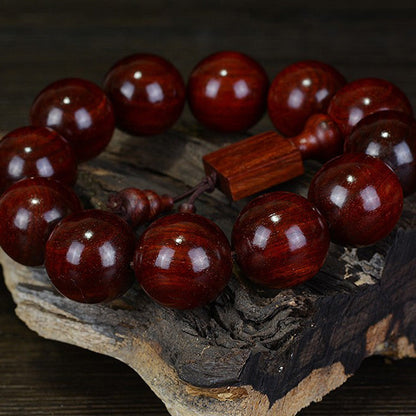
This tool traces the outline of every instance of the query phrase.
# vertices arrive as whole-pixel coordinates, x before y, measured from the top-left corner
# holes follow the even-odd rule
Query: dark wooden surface
[[[307,58],[324,60],[335,65],[350,79],[369,76],[384,77],[396,83],[408,94],[412,104],[416,106],[416,42],[414,29],[416,22],[416,6],[413,1],[379,2],[375,9],[369,0],[342,2],[323,1],[250,1],[246,0],[221,2],[206,1],[202,4],[189,0],[175,1],[82,0],[53,2],[49,0],[35,1],[0,0],[0,130],[9,130],[27,123],[30,104],[37,92],[49,82],[62,77],[77,76],[100,82],[110,63],[127,54],[140,51],[160,53],[174,62],[185,76],[200,58],[218,49],[236,49],[251,54],[261,62],[271,77],[290,62]],[[166,415],[163,405],[128,367],[111,359],[55,342],[43,340],[28,330],[14,315],[12,301],[5,287],[0,284],[0,415]],[[416,415],[416,360],[405,360],[387,366],[382,359],[375,358],[366,361],[357,375],[321,402],[303,411],[301,415]],[[259,131],[272,125],[265,117],[254,130]],[[194,123],[186,110],[183,120]]]

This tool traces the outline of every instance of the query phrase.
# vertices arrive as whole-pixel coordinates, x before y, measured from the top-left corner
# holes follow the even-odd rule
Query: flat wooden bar
[[[262,191],[272,186],[277,185],[301,175],[304,171],[301,153],[290,140],[283,137],[273,131],[269,131],[242,140],[219,149],[203,157],[204,168],[207,175],[215,173],[217,177],[217,187],[231,199],[235,201]]]

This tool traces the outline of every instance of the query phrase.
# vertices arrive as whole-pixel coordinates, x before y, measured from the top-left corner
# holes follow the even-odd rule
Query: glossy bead
[[[93,158],[103,151],[111,139],[114,129],[114,116],[112,107],[110,102],[102,90],[96,85],[86,80],[71,78],[57,81],[46,87],[36,98],[31,109],[31,123],[36,126],[44,126],[51,127],[64,137],[72,146],[79,160],[83,161]]]
[[[162,218],[156,221],[145,231],[140,240],[135,253],[134,267],[136,276],[145,291],[152,299],[165,306],[180,309],[189,309],[202,306],[214,300],[224,288],[230,279],[232,268],[231,252],[229,243],[225,235],[216,224],[202,216],[190,213],[176,213]]]
[[[28,126],[16,129],[4,136],[0,142],[0,194],[4,191],[12,184],[23,178],[32,177],[49,177],[70,185],[74,184],[76,180],[77,170],[77,163],[75,155],[71,147],[65,139],[52,129],[41,127]]]
[[[393,169],[400,181],[405,196],[410,194],[416,191],[416,121],[405,113],[392,111],[384,111],[376,113],[365,118],[359,122],[350,135],[346,138],[344,147],[346,152],[361,152],[381,159]]]
[[[338,125],[344,137],[347,137],[358,122],[367,116],[376,112],[390,110],[403,112],[412,116],[412,108],[408,99],[400,89],[391,83],[385,80],[372,78],[357,80],[346,85],[335,94],[330,103],[328,110],[328,114]]]
[[[151,190],[142,190],[135,188],[126,188],[114,194],[110,195],[107,206],[112,212],[120,216],[133,227],[136,227],[144,223],[153,219],[163,212],[172,209],[174,202],[172,197],[168,195],[159,195],[155,192]]]
[[[254,282],[270,288],[287,288],[301,283],[311,278],[319,271],[325,260],[329,246],[329,233],[325,220],[308,200],[298,195],[287,192],[272,192],[253,199],[242,211],[233,227],[232,240],[238,263],[245,275]]]
[[[86,210],[69,216],[60,223],[51,235],[46,245],[45,266],[51,281],[60,293],[72,300],[84,303],[96,303],[110,301],[124,294],[132,284],[134,277],[130,264],[133,258],[135,245],[135,237],[133,232],[126,222],[114,214],[99,210]]]
[[[117,126],[121,129],[136,135],[149,135],[162,133],[173,125],[181,114],[185,103],[186,91],[184,82],[179,72],[170,62],[156,55],[144,54],[136,54],[119,60],[110,70],[106,76],[104,83],[104,89],[113,104]]]
[[[293,64],[287,67],[276,76],[271,85],[268,95],[268,112],[271,120],[278,131],[287,136],[293,136],[299,134],[303,129],[307,119],[313,114],[318,113],[325,112],[333,95],[339,89],[346,83],[345,79],[336,69],[329,65],[315,61],[302,61]]]
[[[262,67],[254,60],[248,56],[238,52],[226,51],[213,54],[204,59],[193,69],[188,82],[188,101],[193,114],[199,122],[214,130],[225,132],[233,132],[246,130],[255,124],[262,116],[266,106],[268,83],[267,75]]]
[[[301,153],[303,161],[304,160],[312,159],[324,162],[342,153],[343,147],[343,137],[336,123],[326,114],[314,114],[307,120],[303,130],[300,134],[290,139],[294,145],[298,148]]]
[[[393,229],[401,214],[403,202],[403,195],[399,180],[394,172],[382,160],[360,153],[348,153],[328,161],[316,174],[310,185],[308,198],[318,209],[328,222],[332,241],[342,245],[355,246],[365,246],[370,245],[387,236]]]
[[[1,220],[0,233],[0,245],[5,252],[16,261],[27,266],[35,266],[42,265],[44,261],[45,245],[49,236],[58,222],[67,215],[81,209],[80,201],[73,191],[63,184],[51,179],[41,178],[28,178],[20,181],[10,187],[0,200],[0,216]]]

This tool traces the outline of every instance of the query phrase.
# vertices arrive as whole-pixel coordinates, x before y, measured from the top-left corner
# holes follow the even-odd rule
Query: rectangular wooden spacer
[[[217,187],[230,198],[235,201],[296,177],[304,173],[304,169],[301,154],[297,147],[288,139],[281,136],[276,131],[269,131],[245,139],[219,149],[204,156],[203,161],[206,174],[217,173]]]

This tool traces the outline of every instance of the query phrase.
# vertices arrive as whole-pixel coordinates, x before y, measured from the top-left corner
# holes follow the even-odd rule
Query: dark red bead
[[[333,95],[339,89],[346,83],[345,79],[336,69],[329,65],[315,61],[302,61],[293,64],[287,67],[276,76],[271,85],[268,95],[268,112],[271,120],[278,131],[287,136],[293,136],[299,134],[303,129],[308,118],[312,115],[318,113],[325,112]]]
[[[315,175],[310,185],[308,198],[319,210],[328,222],[332,241],[343,245],[356,246],[365,246],[370,245],[387,236],[393,229],[401,214],[403,202],[403,195],[401,186],[396,174],[382,160],[360,153],[348,153],[337,157],[326,163]]]
[[[152,299],[165,306],[180,309],[189,309],[202,306],[214,300],[224,288],[228,282],[232,272],[232,263],[230,245],[225,235],[216,224],[202,216],[190,213],[176,213],[162,218],[156,221],[145,231],[140,240],[135,254],[134,267],[136,276],[145,291]]]
[[[96,303],[110,301],[124,294],[130,287],[134,279],[134,275],[130,265],[133,259],[135,244],[135,237],[133,232],[126,222],[114,214],[99,210],[87,210],[70,215],[59,224],[51,235],[46,246],[45,264],[46,270],[53,284],[61,294],[74,301],[85,303]]]
[[[242,211],[233,227],[232,240],[238,263],[246,276],[251,280],[266,287],[275,288],[285,288],[299,284],[311,278],[319,271],[325,260],[329,246],[329,233],[325,220],[308,200],[298,195],[287,192],[272,192],[253,199]]]
[[[262,116],[266,106],[268,84],[268,78],[263,68],[254,60],[248,56],[238,52],[226,51],[213,54],[204,59],[193,69],[188,82],[188,98],[191,110],[198,121],[212,129],[225,132],[233,132],[246,130],[255,124]]]
[[[184,82],[179,72],[170,62],[159,56],[148,54],[136,54],[122,59],[113,66],[105,77],[104,88],[113,105],[116,118],[117,127],[132,134],[141,135],[149,135],[162,133],[173,125],[182,113],[186,97],[186,90]]]
[[[65,185],[52,179],[40,178],[28,178],[20,181],[10,187],[0,200],[0,216],[1,220],[0,235],[0,245],[7,254],[16,261],[27,266],[37,266],[43,264],[44,260],[46,242],[57,223],[67,215],[81,209],[80,201],[73,191]]]
[[[28,126],[17,129],[7,134],[0,142],[0,194],[4,191],[12,184],[23,178],[32,177],[47,177],[55,179],[68,185],[72,185],[76,182],[77,168],[77,163],[75,155],[71,147],[65,139],[52,129],[41,127]]]
[[[361,152],[381,159],[393,169],[399,179],[403,189],[404,195],[408,195],[416,191],[416,121],[405,113],[392,111],[382,111],[369,116],[360,121],[349,136],[345,139],[345,152]]]
[[[402,91],[393,84],[385,80],[372,78],[357,80],[346,85],[335,94],[330,103],[328,110],[328,114],[338,125],[344,137],[347,137],[351,132],[354,126],[362,119],[371,114],[381,111],[391,110],[403,112],[412,116],[412,108],[408,99]]]
[[[46,87],[36,98],[31,109],[31,123],[36,126],[44,126],[51,127],[63,136],[71,145],[80,161],[88,160],[98,155],[107,145],[111,139],[114,129],[114,116],[112,107],[110,102],[102,90],[92,82],[80,79],[71,78],[57,81]]]
[[[303,161],[304,160],[312,159],[324,162],[342,153],[343,147],[343,137],[335,122],[326,114],[314,114],[307,120],[303,130],[300,134],[290,139],[299,150],[301,153]]]

